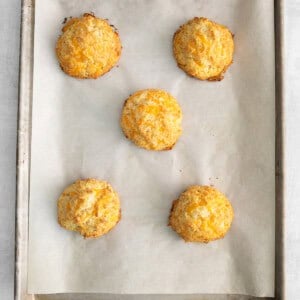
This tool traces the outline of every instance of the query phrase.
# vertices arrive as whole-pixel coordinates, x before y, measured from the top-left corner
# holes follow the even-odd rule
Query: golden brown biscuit
[[[182,69],[188,74],[202,80],[209,80],[214,81],[223,79],[223,75],[232,62],[233,61],[234,45],[233,36],[227,27],[216,23],[205,18],[200,18],[196,17],[180,27],[173,36],[173,52],[178,65]]]
[[[117,194],[107,182],[94,179],[85,179],[83,180],[79,180],[67,187],[58,199],[58,221],[60,225],[66,229],[76,231],[87,238],[92,237],[99,237],[105,234],[113,228],[117,224],[121,217],[120,202]]]
[[[98,18],[91,14],[85,14],[80,18],[72,18],[65,24],[62,30],[62,34],[58,39],[56,46],[56,53],[62,69],[63,71],[71,76],[79,78],[97,78],[110,70],[118,62],[121,52],[121,43],[118,34],[112,26],[105,20]]]
[[[125,102],[121,118],[121,126],[126,137],[133,141],[137,146],[150,150],[167,150],[171,149],[178,139],[182,132],[181,124],[182,118],[182,114],[181,109],[175,98],[165,91],[156,89],[147,89],[145,90],[138,91],[129,97]]]
[[[228,199],[223,194],[213,187],[207,186],[190,186],[187,190],[180,195],[179,199],[174,200],[169,219],[169,224],[186,242],[201,242],[206,243],[218,239],[223,238],[231,226],[234,214],[233,209]]]

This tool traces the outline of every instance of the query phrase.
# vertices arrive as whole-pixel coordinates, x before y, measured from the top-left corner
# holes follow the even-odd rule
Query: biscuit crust
[[[154,150],[158,151],[163,150],[170,150],[174,145],[182,133],[181,121],[182,123],[182,114],[181,109],[175,98],[165,91],[157,89],[147,89],[138,91],[132,95],[125,101],[121,118],[121,126],[126,137],[133,141],[138,146],[148,150]]]
[[[119,221],[121,217],[120,201],[118,196],[109,183],[95,179],[84,179],[82,180],[78,180],[66,188],[58,199],[57,207],[58,213],[58,221],[61,226],[68,230],[76,231],[86,238],[94,237],[99,237],[105,234],[113,228]]]
[[[173,202],[169,219],[169,225],[187,242],[198,242],[207,243],[211,241],[223,238],[229,229],[231,225],[234,215],[233,209],[228,199],[223,194],[213,187],[209,186],[190,186],[186,191],[181,194],[179,198]]]
[[[202,18],[195,17],[194,19],[190,20],[179,28],[175,33],[173,39],[173,53],[179,67],[192,77],[195,77],[201,80],[218,81],[222,80],[227,69],[233,61],[234,46],[233,35],[227,27],[216,23],[206,18]]]
[[[96,18],[94,15],[85,13],[81,18],[73,18],[66,22],[66,23],[62,29],[62,34],[58,39],[56,45],[56,53],[61,67],[64,72],[71,76],[79,78],[97,78],[109,71],[112,67],[116,65],[121,55],[121,44],[119,36],[114,27],[109,24],[107,20]]]

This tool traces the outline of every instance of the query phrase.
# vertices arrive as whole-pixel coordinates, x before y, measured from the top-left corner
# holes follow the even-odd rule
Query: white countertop
[[[9,300],[13,299],[14,283],[14,240],[15,212],[16,166],[16,149],[17,127],[18,84],[19,45],[21,1],[15,0],[0,0],[1,21],[0,32],[0,188],[1,192],[0,201],[0,299],[5,300]]]
[[[300,299],[300,206],[300,115],[300,87],[299,83],[300,79],[300,21],[300,0],[286,0],[285,19],[286,17],[285,34],[286,79],[285,81],[286,87],[285,112],[285,129],[286,133],[285,142],[285,154],[286,158],[285,162],[286,194],[286,228],[285,232],[286,236],[285,244],[286,260],[285,275],[286,273],[287,299],[293,300]]]
[[[18,103],[18,77],[19,55],[20,15],[21,3],[17,0],[0,0],[1,21],[0,34],[0,162],[0,185],[1,189],[0,204],[0,300],[13,300],[14,286],[14,245],[16,170],[17,107]],[[286,45],[285,49],[286,63],[286,83],[285,124],[285,149],[286,159],[285,163],[286,197],[286,238],[285,242],[286,264],[285,268],[287,295],[286,299],[295,300],[300,299],[300,83],[300,0],[286,0],[285,11],[286,26],[285,35]]]

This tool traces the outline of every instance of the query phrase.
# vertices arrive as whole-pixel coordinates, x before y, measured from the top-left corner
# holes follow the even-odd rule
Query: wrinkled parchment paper
[[[167,0],[98,0],[57,0],[45,1],[37,0],[36,5],[31,174],[29,252],[29,293],[88,292],[130,294],[219,294],[247,294],[259,296],[272,296],[274,285],[274,123],[274,63],[273,0],[222,0],[187,0],[183,1]],[[77,16],[90,11],[108,20],[118,28],[123,47],[122,56],[118,66],[98,80],[78,80],[64,74],[57,63],[54,48],[65,17]],[[119,118],[124,100],[133,92],[144,88],[161,88],[167,90],[178,99],[183,111],[183,134],[173,151],[151,152],[138,148],[123,137],[119,124]],[[177,67],[172,55],[172,37],[178,26],[195,16],[205,16],[228,26],[235,35],[236,49],[233,63],[222,82],[203,82],[189,77]],[[91,177],[108,180],[120,195],[122,207],[122,220],[114,230],[100,239],[85,240],[78,234],[63,229],[57,224],[56,201],[63,189],[77,179]],[[213,184],[229,197],[235,210],[235,218],[231,230],[224,239],[207,244],[184,243],[167,225],[171,203],[190,184]]]

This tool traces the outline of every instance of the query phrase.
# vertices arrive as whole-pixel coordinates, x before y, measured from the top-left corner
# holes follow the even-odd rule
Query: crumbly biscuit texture
[[[60,64],[63,71],[71,76],[79,78],[97,78],[110,70],[118,62],[121,52],[121,44],[118,33],[116,31],[106,20],[98,18],[91,14],[85,14],[80,18],[72,18],[65,24],[62,30],[62,34],[58,39],[56,46],[56,53]]]
[[[223,194],[213,187],[209,186],[192,186],[180,195],[179,199],[174,200],[169,219],[169,224],[186,242],[201,242],[205,243],[222,238],[225,236],[231,225],[234,214],[233,209],[228,199]]]
[[[174,35],[173,42],[173,52],[178,65],[182,69],[188,74],[202,80],[209,80],[213,81],[218,80],[222,80],[225,72],[232,62],[233,61],[234,45],[233,36],[227,27],[216,23],[206,18],[200,18],[196,17],[179,28]]]
[[[182,132],[181,122],[182,120],[182,114],[181,109],[175,98],[165,91],[156,89],[148,89],[139,91],[130,96],[125,102],[121,118],[121,126],[126,137],[128,138],[140,147],[150,150],[170,150],[175,144]]]
[[[58,221],[60,225],[66,229],[76,231],[85,237],[99,237],[105,234],[117,224],[121,217],[120,204],[118,196],[111,186],[107,182],[94,179],[85,179],[83,180],[78,180],[74,183],[66,188],[58,200]]]

